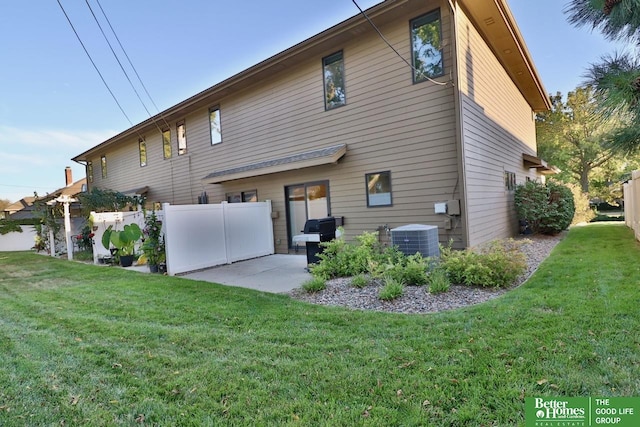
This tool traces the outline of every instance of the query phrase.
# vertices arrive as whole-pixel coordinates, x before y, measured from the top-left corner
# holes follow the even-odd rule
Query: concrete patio
[[[284,293],[299,287],[302,283],[311,278],[311,274],[306,271],[307,263],[306,255],[275,254],[267,256],[215,267],[191,273],[181,274],[180,277],[196,280],[200,280],[232,286],[243,287],[273,293]]]

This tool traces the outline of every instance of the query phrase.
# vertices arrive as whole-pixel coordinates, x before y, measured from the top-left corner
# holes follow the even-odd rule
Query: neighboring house
[[[4,211],[8,213],[9,218],[14,220],[21,219],[29,219],[35,217],[34,209],[35,209],[34,203],[37,201],[46,203],[56,199],[62,196],[74,197],[81,193],[86,191],[87,187],[87,179],[83,178],[73,183],[72,172],[71,167],[65,167],[65,186],[43,196],[39,194],[37,199],[34,197],[26,197],[11,205]],[[81,204],[77,201],[70,204],[70,217],[81,217]]]
[[[16,220],[20,219],[31,218],[33,217],[33,205],[35,201],[35,197],[25,197],[20,200],[6,207],[4,211],[4,217],[8,219]]]
[[[205,191],[209,202],[246,202],[269,199],[273,202],[276,252],[287,253],[292,247],[292,236],[300,233],[307,218],[343,217],[346,238],[370,231],[416,223],[438,225],[440,241],[464,248],[518,233],[518,224],[513,207],[514,185],[541,177],[540,172],[550,171],[536,153],[534,112],[550,108],[543,85],[505,0],[387,0],[365,12],[398,53],[414,65],[413,69],[386,44],[365,17],[359,14],[226,80],[199,93],[73,158],[87,167],[88,186],[127,192],[145,192],[149,203],[193,204],[203,200]]]

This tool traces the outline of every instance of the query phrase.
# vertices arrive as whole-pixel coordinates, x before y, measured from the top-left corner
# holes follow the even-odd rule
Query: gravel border
[[[566,232],[555,236],[536,235],[525,238],[520,248],[527,260],[527,268],[524,274],[519,277],[512,286],[505,288],[483,288],[458,285],[452,285],[449,291],[441,294],[431,294],[427,292],[427,286],[407,286],[403,296],[395,300],[389,301],[383,301],[378,298],[378,293],[382,285],[378,284],[373,284],[360,289],[349,285],[351,278],[339,278],[328,281],[326,289],[315,293],[308,293],[299,287],[287,293],[291,298],[315,304],[344,307],[359,310],[368,310],[401,313],[430,313],[459,308],[483,302],[497,297],[521,285],[535,272],[542,261],[549,255],[552,250],[564,237]],[[515,240],[523,240],[521,237]]]

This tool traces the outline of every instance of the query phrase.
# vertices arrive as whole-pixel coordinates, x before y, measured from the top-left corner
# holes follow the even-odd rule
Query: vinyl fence
[[[624,212],[626,225],[634,230],[635,236],[637,240],[640,240],[640,171],[632,171],[632,179],[623,185],[624,197]]]
[[[33,226],[21,225],[22,232],[11,232],[4,235],[0,235],[0,252],[19,251],[27,251],[32,249],[35,244],[36,232]]]
[[[267,255],[274,254],[273,227],[271,216],[271,201],[267,202],[206,204],[196,205],[177,205],[163,204],[163,209],[155,213],[162,222],[162,233],[164,234],[167,269],[168,275],[173,275]],[[145,219],[143,211],[130,212],[92,213],[94,238],[93,243],[94,262],[98,263],[102,259],[111,255],[109,250],[102,245],[102,234],[110,226],[119,231],[127,224],[136,223],[144,230]],[[136,252],[140,252],[138,244]]]
[[[267,202],[206,204],[198,205],[163,205],[165,239],[168,274],[172,275],[272,254],[274,253],[273,226],[271,215],[271,201]]]

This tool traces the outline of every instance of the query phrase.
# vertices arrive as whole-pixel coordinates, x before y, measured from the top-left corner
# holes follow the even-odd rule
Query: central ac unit
[[[410,224],[392,229],[391,230],[391,236],[392,244],[398,247],[400,251],[407,255],[413,255],[418,252],[427,257],[438,257],[440,254],[439,250],[438,227],[433,225]]]

